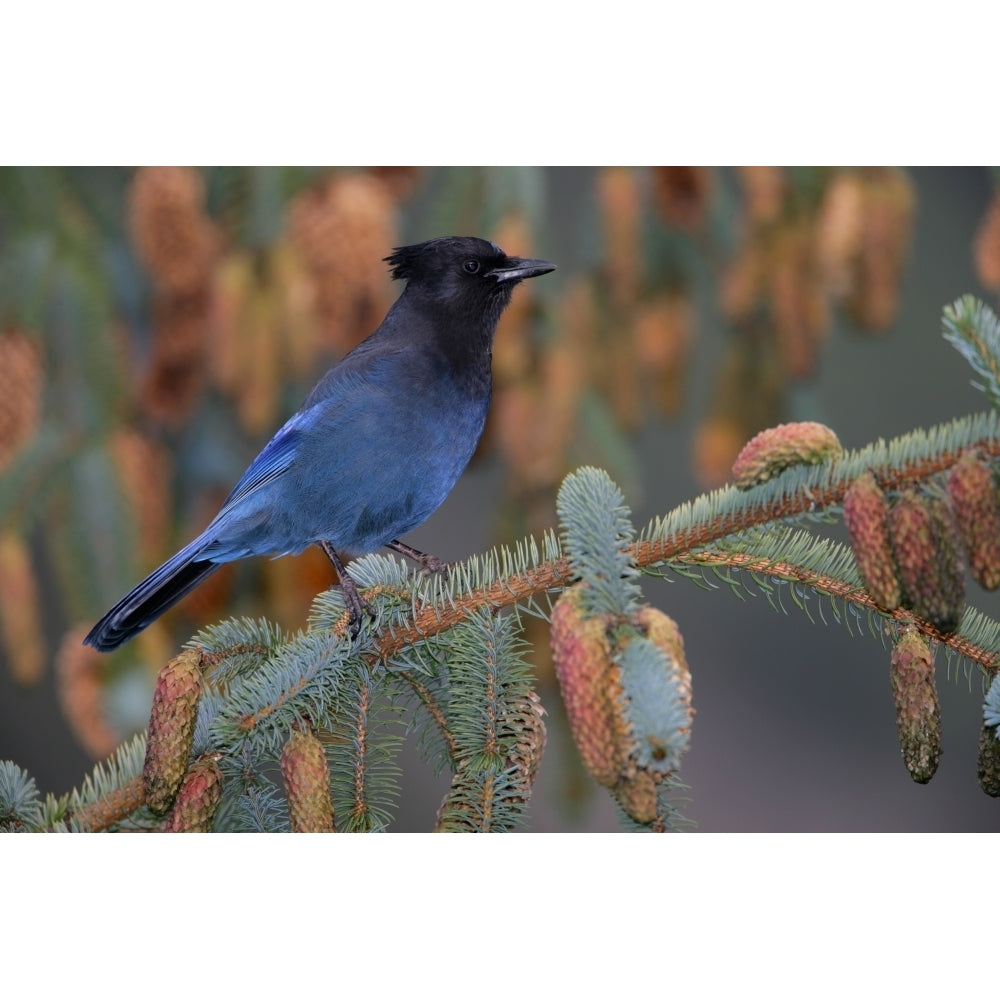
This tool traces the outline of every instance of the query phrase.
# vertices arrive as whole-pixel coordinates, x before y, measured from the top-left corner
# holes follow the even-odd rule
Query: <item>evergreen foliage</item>
[[[862,474],[872,472],[891,505],[908,489],[940,498],[945,476],[971,450],[996,470],[1000,461],[1000,417],[994,409],[786,470],[749,489],[718,488],[664,513],[636,532],[621,491],[606,472],[587,464],[565,477],[558,494],[559,532],[548,530],[471,557],[442,574],[419,574],[394,556],[370,555],[351,563],[352,573],[374,613],[351,638],[340,591],[319,590],[304,631],[290,632],[266,618],[233,618],[203,629],[187,645],[201,654],[204,679],[189,762],[217,760],[224,784],[212,826],[217,831],[285,831],[290,825],[279,760],[293,727],[308,726],[324,748],[337,831],[391,830],[401,794],[400,751],[410,733],[431,765],[451,778],[435,822],[438,830],[509,830],[524,825],[546,731],[528,655],[528,618],[547,619],[563,591],[577,583],[585,619],[600,619],[624,721],[621,783],[610,789],[627,830],[684,829],[680,807],[688,790],[678,775],[691,734],[683,687],[668,675],[669,657],[637,625],[643,606],[642,577],[663,577],[765,598],[771,607],[891,643],[906,629],[916,630],[951,661],[991,682],[983,710],[987,727],[1000,727],[1000,622],[967,603],[954,631],[945,632],[907,606],[884,608],[867,592],[851,547],[827,534],[841,516],[846,490]],[[136,318],[150,352],[156,342],[140,317],[163,288],[146,278],[126,243],[120,220],[125,178],[84,172],[71,181],[58,173],[6,172],[0,202],[10,232],[0,268],[0,294],[7,321],[45,332],[44,349],[58,359],[55,391],[35,433],[11,458],[0,477],[0,522],[29,533],[41,509],[52,530],[40,541],[72,615],[82,620],[93,612],[94,592],[138,575],[140,533],[111,442],[126,398],[113,318],[123,312]],[[143,795],[144,733],[119,747],[67,796],[41,795],[32,776],[12,762],[0,762],[0,830],[161,830]],[[253,251],[252,265],[265,273],[282,265],[273,248],[284,202],[315,180],[310,170],[258,171],[218,168],[207,174],[205,197],[211,219]],[[943,334],[967,359],[990,406],[1000,407],[1000,320],[982,303],[967,295],[944,310]],[[457,174],[438,210],[438,230],[462,229],[466,201],[484,201],[495,220],[513,204],[527,209],[541,200],[538,172]],[[582,392],[573,415],[616,476],[630,476],[631,456],[598,393]],[[231,480],[192,445],[186,459],[194,479]],[[615,317],[627,309],[614,286],[599,307]],[[91,228],[104,243],[107,268],[93,265]],[[18,220],[50,216],[44,232]],[[66,497],[82,498],[70,520]],[[277,306],[262,293],[259,312]],[[60,198],[75,210],[53,211]],[[140,393],[126,405],[142,409]]]
[[[969,448],[995,462],[1000,456],[1000,435],[995,411],[852,451],[816,466],[794,467],[749,490],[718,489],[653,520],[637,537],[620,490],[602,470],[586,467],[567,477],[557,497],[562,531],[474,557],[444,575],[412,574],[398,559],[374,554],[355,562],[354,571],[375,612],[352,640],[340,591],[322,591],[314,601],[308,630],[291,635],[264,619],[234,619],[206,628],[189,643],[203,658],[206,690],[199,704],[191,760],[217,758],[225,783],[213,826],[219,830],[287,830],[289,817],[276,762],[293,726],[310,725],[324,746],[338,831],[389,830],[400,791],[398,756],[407,727],[435,767],[451,771],[451,784],[437,817],[439,830],[508,830],[523,822],[544,737],[519,611],[546,614],[539,600],[581,580],[580,613],[603,621],[624,707],[626,756],[641,773],[663,775],[655,789],[655,816],[634,805],[632,778],[617,790],[626,829],[679,829],[686,824],[677,808],[678,770],[691,731],[680,691],[665,669],[669,655],[635,629],[641,604],[640,573],[673,575],[745,594],[762,593],[777,610],[801,609],[812,621],[838,622],[851,629],[866,615],[873,636],[914,628],[993,679],[983,713],[988,726],[999,724],[1000,623],[969,606],[954,633],[946,634],[908,608],[881,609],[864,589],[851,548],[816,531],[836,517],[851,480],[872,468],[891,500],[905,489],[931,488]],[[67,797],[42,799],[31,777],[9,761],[0,766],[0,822],[6,830],[156,829],[161,822],[144,807],[140,779],[146,740],[141,736],[123,746]],[[997,348],[996,319],[988,309],[963,299],[946,314],[946,326],[970,343]]]

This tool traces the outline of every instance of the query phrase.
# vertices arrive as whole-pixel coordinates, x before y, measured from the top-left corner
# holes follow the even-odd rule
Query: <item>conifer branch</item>
[[[66,818],[75,824],[77,828],[84,832],[100,832],[125,819],[145,804],[145,798],[142,775],[139,775],[71,814]]]
[[[453,762],[457,759],[458,749],[455,739],[449,728],[444,710],[437,701],[427,685],[411,672],[401,672],[399,676],[401,680],[410,686],[437,726],[440,733],[445,742],[449,760]]]
[[[707,566],[725,566],[752,573],[764,573],[806,586],[831,597],[839,598],[904,624],[915,625],[920,632],[953,650],[958,654],[978,664],[988,673],[995,675],[1000,671],[1000,651],[990,650],[957,633],[944,633],[929,621],[903,607],[890,611],[881,607],[864,588],[829,575],[823,574],[786,562],[773,560],[750,553],[708,549],[691,555],[683,561]]]
[[[367,685],[361,685],[356,713],[353,721],[354,729],[353,735],[357,750],[355,755],[353,781],[353,804],[349,821],[356,824],[362,821],[367,811],[365,766],[368,734],[367,730],[368,710],[370,706],[370,691]]]
[[[747,492],[726,488],[679,507],[650,526],[639,541],[623,546],[622,552],[640,570],[668,563],[722,564],[776,573],[896,620],[910,622],[927,635],[977,663],[991,675],[1000,671],[1000,655],[958,634],[946,634],[910,610],[885,611],[863,588],[791,563],[780,564],[759,555],[705,550],[728,537],[787,520],[815,516],[816,511],[840,507],[853,477],[872,462],[883,489],[897,489],[948,471],[970,447],[987,456],[1000,457],[1000,441],[994,413],[941,426],[925,434],[908,435],[886,445],[881,442],[815,469],[791,470],[775,483]],[[500,609],[528,602],[547,593],[565,588],[577,576],[568,556],[560,556],[435,603],[426,603],[399,624],[377,636],[362,658],[369,667],[390,660],[408,648],[461,624],[478,608]],[[241,727],[248,733],[281,705],[279,701],[242,718]],[[348,614],[344,610],[333,629],[346,628]],[[697,517],[696,504],[708,504],[708,517]],[[668,525],[679,522],[680,526],[666,531]]]

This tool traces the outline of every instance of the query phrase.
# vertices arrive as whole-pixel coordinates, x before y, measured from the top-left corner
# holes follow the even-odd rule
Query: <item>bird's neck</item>
[[[442,304],[430,298],[421,297],[413,303],[422,319],[425,334],[432,342],[437,354],[457,384],[467,384],[475,392],[491,385],[492,345],[503,303],[492,303],[485,309],[480,306],[466,313],[456,308],[454,303]]]

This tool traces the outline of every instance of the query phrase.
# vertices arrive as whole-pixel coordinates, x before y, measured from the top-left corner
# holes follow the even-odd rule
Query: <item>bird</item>
[[[103,652],[114,650],[138,634],[225,563],[252,556],[297,554],[315,543],[323,549],[339,575],[354,639],[368,609],[339,554],[355,557],[387,547],[411,558],[427,570],[440,570],[447,564],[406,544],[400,538],[424,522],[446,499],[469,462],[482,436],[492,395],[492,349],[497,323],[517,283],[556,270],[549,261],[509,256],[494,243],[481,238],[449,236],[398,247],[385,259],[393,278],[406,284],[378,327],[320,378],[303,403],[253,460],[205,530],[121,598],[90,630],[83,643]]]

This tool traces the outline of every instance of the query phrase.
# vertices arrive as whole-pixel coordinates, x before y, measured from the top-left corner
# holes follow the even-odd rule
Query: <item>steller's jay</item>
[[[475,451],[484,427],[492,391],[491,353],[497,322],[517,282],[555,270],[550,262],[508,256],[493,243],[473,237],[446,237],[398,248],[387,259],[393,277],[408,283],[378,328],[322,377],[297,413],[290,418],[252,462],[208,528],[120,600],[90,631],[83,642],[103,651],[113,650],[140,632],[224,563],[253,555],[298,553],[314,542],[323,548],[338,572],[350,612],[351,631],[356,635],[365,606],[336,552],[364,555],[386,545],[433,570],[444,564],[402,543],[399,538],[426,520],[447,497]]]

